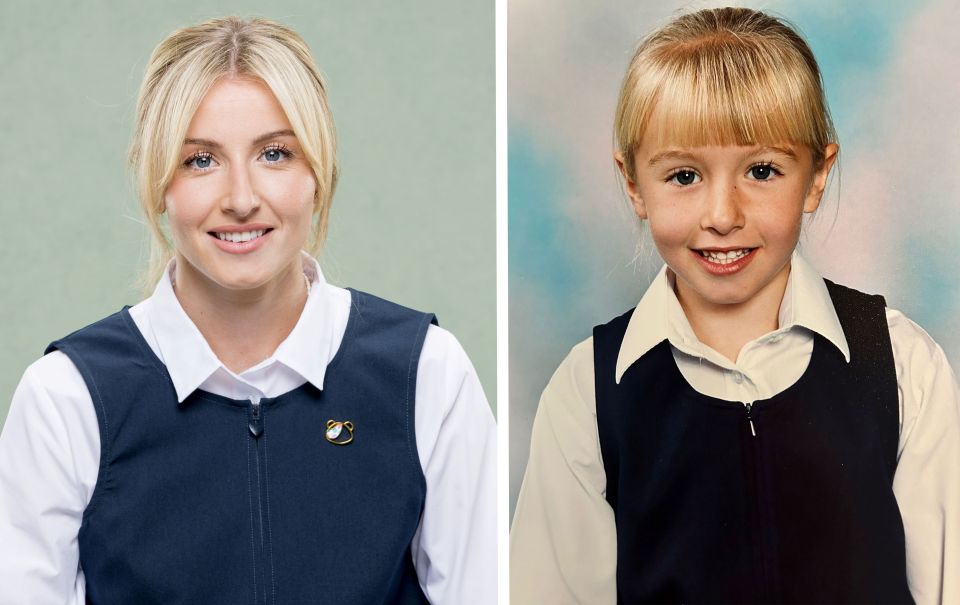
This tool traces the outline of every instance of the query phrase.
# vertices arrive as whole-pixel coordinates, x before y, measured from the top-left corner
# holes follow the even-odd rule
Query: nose
[[[244,218],[253,214],[259,208],[260,204],[249,170],[244,165],[234,164],[230,170],[228,188],[222,197],[221,204],[221,209],[226,213],[232,214],[240,218]]]
[[[735,183],[726,183],[718,182],[716,187],[710,190],[702,212],[700,225],[702,229],[714,231],[722,236],[744,226],[744,214],[742,210],[742,201],[741,194]]]

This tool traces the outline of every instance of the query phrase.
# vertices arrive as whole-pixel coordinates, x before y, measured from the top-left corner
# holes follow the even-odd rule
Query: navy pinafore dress
[[[882,297],[866,295],[827,281],[828,289],[850,349],[850,364],[829,341],[815,333],[811,361],[798,382],[768,400],[753,402],[750,407],[700,394],[686,382],[676,365],[667,340],[653,348],[626,371],[619,384],[614,383],[616,359],[632,311],[594,330],[598,430],[607,483],[607,499],[615,513],[617,537],[617,586],[619,603],[913,603],[906,581],[904,529],[893,490],[899,431],[896,375]]]
[[[415,385],[419,357],[428,326],[436,318],[351,289],[352,305],[343,341],[327,371],[322,391],[307,383],[289,393],[259,401],[236,400],[197,390],[179,404],[166,368],[149,348],[126,309],[51,344],[47,351],[62,350],[80,371],[93,399],[100,430],[101,458],[97,485],[83,516],[78,541],[88,603],[104,604],[201,603],[209,604],[340,603],[425,603],[409,550],[423,510],[426,486],[417,453],[414,426]],[[336,445],[325,438],[329,421],[352,423],[354,439],[348,445]],[[347,441],[349,432],[342,428],[334,441]]]

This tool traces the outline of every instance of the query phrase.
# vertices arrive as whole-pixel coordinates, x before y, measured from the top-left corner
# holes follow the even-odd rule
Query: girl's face
[[[213,85],[200,104],[190,124],[180,155],[180,164],[164,196],[177,259],[178,285],[184,271],[191,282],[235,290],[249,290],[296,277],[299,285],[300,252],[309,234],[314,204],[315,184],[314,175],[284,112],[269,88],[257,79],[221,79]]]
[[[682,302],[705,308],[721,305],[737,305],[767,294],[779,304],[789,273],[789,260],[799,238],[803,213],[816,211],[838,148],[832,144],[827,147],[822,165],[815,167],[811,151],[802,145],[754,146],[710,146],[690,148],[652,146],[644,139],[634,155],[634,179],[625,176],[628,193],[638,217],[647,220],[659,253],[676,276],[677,295]]]

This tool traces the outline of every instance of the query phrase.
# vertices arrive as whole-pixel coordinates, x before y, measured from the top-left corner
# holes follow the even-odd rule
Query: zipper
[[[770,527],[771,513],[769,499],[772,495],[766,492],[769,488],[766,478],[767,461],[764,455],[762,445],[757,437],[757,431],[753,417],[753,402],[744,404],[746,418],[751,436],[746,437],[748,447],[751,499],[752,504],[748,520],[751,529],[754,558],[755,590],[753,596],[756,601],[762,603],[778,601],[778,590],[776,580],[776,571],[772,565],[776,550],[775,542],[768,532],[772,531]]]
[[[746,417],[749,424],[750,430],[753,437],[757,436],[751,413],[752,411],[752,403],[746,403],[745,405],[746,413]]]
[[[253,458],[252,463],[251,484],[253,492],[251,518],[253,537],[253,580],[255,596],[254,603],[259,604],[268,602],[266,570],[267,562],[267,531],[265,525],[265,460],[264,445],[262,437],[264,431],[263,412],[259,397],[251,397],[248,421],[248,430],[255,444],[252,453]]]

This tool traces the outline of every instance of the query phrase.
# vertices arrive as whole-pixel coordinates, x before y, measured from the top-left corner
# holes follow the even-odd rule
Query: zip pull
[[[756,438],[756,432],[754,424],[751,415],[752,403],[745,403],[746,410],[746,414],[752,436]]]
[[[259,438],[263,431],[263,426],[261,414],[260,399],[257,397],[250,398],[252,408],[251,411],[251,418],[248,424],[249,431],[255,439]]]

